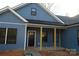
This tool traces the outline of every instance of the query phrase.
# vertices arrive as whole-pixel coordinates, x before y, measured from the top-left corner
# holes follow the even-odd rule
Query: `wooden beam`
[[[42,27],[40,27],[40,50],[42,50]]]
[[[56,28],[54,28],[54,48],[56,48]]]

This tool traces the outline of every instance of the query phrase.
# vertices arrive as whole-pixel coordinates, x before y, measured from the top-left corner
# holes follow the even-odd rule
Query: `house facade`
[[[32,3],[23,3],[23,4],[16,6],[12,8],[8,7],[8,6],[0,10],[0,50],[16,50],[20,49],[24,50],[29,47],[32,47],[42,49],[44,47],[50,48],[50,47],[55,48],[59,48],[59,47],[63,48],[76,49],[74,50],[79,51],[79,34],[78,25],[79,27],[78,21],[73,22],[75,21],[74,20],[70,21],[70,18],[65,17],[61,16],[54,15],[54,14],[47,9],[42,4]]]

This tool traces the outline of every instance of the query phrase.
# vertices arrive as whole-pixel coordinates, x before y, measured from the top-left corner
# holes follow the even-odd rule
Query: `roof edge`
[[[59,22],[62,22],[60,23],[64,24],[64,22],[56,16],[56,15],[43,5],[38,3],[37,4],[41,6],[39,7],[41,7],[53,17]]]
[[[13,13],[17,16],[24,21],[26,22],[28,21],[25,21],[25,19],[16,12],[14,10],[26,5],[31,4],[32,3],[22,3],[12,8],[9,7],[9,6],[7,6],[3,8],[0,10],[0,14],[6,11],[7,11],[7,8],[8,7],[8,9],[11,9],[9,10]],[[48,11],[48,15],[49,14],[53,17],[59,22],[62,22],[60,23],[64,24],[64,22],[56,16],[56,15],[43,5],[39,3],[35,3],[38,4],[41,8],[42,6],[42,10],[43,8],[47,13]]]
[[[4,12],[4,10],[8,10],[12,12],[12,13],[23,21],[25,22],[29,22],[21,16],[11,8],[8,6],[7,6],[0,11],[0,13],[3,9]]]

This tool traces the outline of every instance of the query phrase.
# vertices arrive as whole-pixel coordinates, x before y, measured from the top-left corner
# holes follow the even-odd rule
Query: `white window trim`
[[[7,44],[7,40],[8,28],[6,28],[5,39],[5,44]]]
[[[23,21],[25,22],[29,22],[25,19],[20,15],[11,8],[8,6],[6,7],[15,15]]]
[[[5,34],[5,44],[4,42],[5,46],[7,44],[7,40],[8,32],[8,28],[4,28],[6,29]]]

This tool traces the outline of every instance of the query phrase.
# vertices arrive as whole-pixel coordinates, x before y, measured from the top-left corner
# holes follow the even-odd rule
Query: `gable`
[[[5,22],[18,23],[23,23],[22,19],[21,21],[20,19],[21,18],[19,18],[12,13],[12,12],[8,10],[9,11],[3,12],[5,13],[0,14],[0,22]]]
[[[26,5],[16,10],[16,12],[29,21],[33,20],[31,21],[35,20],[33,21],[44,21],[42,22],[46,21],[47,22],[58,23],[58,21],[53,17],[52,17],[44,10],[37,4],[34,3],[32,4],[33,3]],[[31,13],[31,8],[36,8],[37,14],[36,16],[32,16]]]

